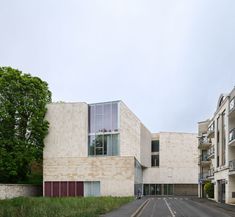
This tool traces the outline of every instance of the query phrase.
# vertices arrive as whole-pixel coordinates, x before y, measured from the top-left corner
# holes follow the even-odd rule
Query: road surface
[[[199,203],[187,197],[154,197],[156,198],[151,198],[150,200],[143,210],[139,213],[138,217],[229,217],[232,215],[229,215],[224,212],[213,207],[212,207],[205,205],[207,204]]]

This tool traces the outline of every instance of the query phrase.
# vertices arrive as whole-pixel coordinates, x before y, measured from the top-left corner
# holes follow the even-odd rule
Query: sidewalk
[[[140,199],[137,199],[129,203],[124,205],[117,209],[111,212],[100,216],[101,217],[131,217],[131,216],[145,201],[149,198],[144,197]]]

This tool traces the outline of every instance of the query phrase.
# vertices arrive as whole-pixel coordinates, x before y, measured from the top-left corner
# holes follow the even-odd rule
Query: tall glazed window
[[[118,102],[110,102],[106,103],[95,104],[89,105],[89,138],[88,151],[89,155],[101,155],[114,156],[119,154],[119,145],[118,114],[118,110],[119,112],[118,106]]]

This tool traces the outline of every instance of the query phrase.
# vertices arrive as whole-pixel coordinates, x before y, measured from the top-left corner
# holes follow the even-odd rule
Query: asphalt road
[[[213,207],[207,206],[206,204],[200,203],[197,202],[186,197],[154,197],[156,198],[151,198],[149,202],[138,216],[139,217],[230,217],[230,215],[226,214],[220,210],[217,209]]]

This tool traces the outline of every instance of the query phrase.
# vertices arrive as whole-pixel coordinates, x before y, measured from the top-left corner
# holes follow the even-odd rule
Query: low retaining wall
[[[16,197],[25,196],[23,197],[32,196],[42,196],[42,186],[40,185],[19,184],[18,184],[0,184],[0,199],[8,199]]]

